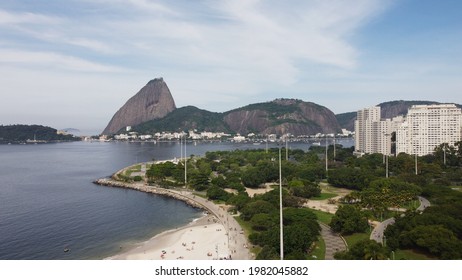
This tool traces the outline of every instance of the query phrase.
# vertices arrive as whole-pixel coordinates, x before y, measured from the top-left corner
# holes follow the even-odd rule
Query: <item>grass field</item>
[[[314,200],[326,200],[330,198],[332,198],[338,196],[337,194],[333,193],[322,193],[321,192],[320,197],[312,197],[309,199]]]
[[[358,242],[365,239],[369,239],[370,235],[369,233],[356,233],[349,235],[345,235],[343,236],[347,243],[349,248],[350,248]]]
[[[326,246],[324,241],[321,236],[319,239],[320,240],[315,243],[315,247],[314,249],[309,255],[308,259],[311,260],[324,260],[325,258],[325,254]]]
[[[311,209],[309,210],[315,213],[319,221],[323,223],[328,225],[331,221],[331,220],[334,215],[329,213],[317,210]]]
[[[395,260],[431,260],[434,259],[421,252],[418,252],[414,250],[397,250],[395,253]]]

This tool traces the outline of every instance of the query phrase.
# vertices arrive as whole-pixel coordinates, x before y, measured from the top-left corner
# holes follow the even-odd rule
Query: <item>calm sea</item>
[[[0,259],[100,259],[120,252],[130,246],[148,239],[157,233],[184,225],[201,215],[200,211],[192,208],[179,201],[131,190],[98,186],[91,183],[95,179],[107,176],[124,167],[138,162],[169,159],[180,156],[180,148],[178,143],[122,143],[77,142],[71,143],[33,145],[0,145]],[[266,145],[197,142],[188,144],[188,155],[204,155],[206,151],[264,148]],[[306,144],[291,144],[291,147],[307,150],[310,146]],[[343,146],[351,146],[351,141],[347,141]],[[69,248],[70,252],[64,252],[64,248]]]

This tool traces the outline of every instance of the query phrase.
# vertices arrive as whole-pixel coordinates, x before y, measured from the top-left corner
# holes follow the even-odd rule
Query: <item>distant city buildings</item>
[[[417,154],[421,156],[433,153],[435,148],[444,143],[448,143],[451,147],[457,142],[462,140],[462,110],[453,104],[443,104],[439,105],[417,105],[413,106],[409,109],[406,121],[401,124],[397,130],[396,141],[397,153]]]
[[[447,143],[452,146],[457,142],[462,140],[462,116],[461,109],[452,104],[443,104],[439,105],[415,105],[410,108],[406,117],[401,116],[391,119],[381,120],[381,107],[373,107],[360,110],[357,113],[357,119],[355,122],[355,154],[359,156],[365,154],[380,153],[386,155],[391,155],[392,139],[393,133],[396,133],[396,154],[402,153],[415,154],[421,156],[433,153],[435,148],[443,143]]]

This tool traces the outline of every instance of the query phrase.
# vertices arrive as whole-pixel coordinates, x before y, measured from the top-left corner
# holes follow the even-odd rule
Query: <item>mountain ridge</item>
[[[295,99],[277,99],[272,101],[251,104],[222,113],[217,113],[203,110],[193,106],[186,106],[173,111],[163,118],[146,122],[137,126],[133,127],[133,130],[142,133],[152,133],[166,131],[182,131],[191,129],[215,131],[244,134],[252,133],[259,134],[281,134],[290,133],[294,135],[306,135],[320,132],[331,133],[341,131],[333,113],[327,108],[314,103]]]
[[[123,132],[127,126],[131,126],[133,130],[141,133],[172,132],[176,131],[195,130],[245,134],[251,133],[260,134],[275,134],[280,135],[288,133],[296,136],[305,135],[311,135],[319,133],[337,133],[343,128],[354,131],[354,122],[356,118],[356,112],[349,112],[335,115],[330,109],[318,104],[298,99],[281,98],[270,101],[251,104],[221,113],[212,112],[192,106],[176,108],[175,102],[169,88],[162,78],[157,78],[150,81],[136,94],[127,101],[114,115],[102,134],[111,135]],[[382,108],[382,118],[392,118],[396,116],[406,114],[409,107],[415,105],[442,104],[440,102],[428,101],[412,101],[396,100],[382,103],[378,105]]]

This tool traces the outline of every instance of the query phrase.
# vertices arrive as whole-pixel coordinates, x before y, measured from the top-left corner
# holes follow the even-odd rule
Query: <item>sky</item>
[[[462,104],[462,0],[289,0],[285,1],[269,0],[56,0],[1,0],[0,6],[0,124],[41,124],[59,129],[72,128],[100,134],[116,111],[151,79],[163,77],[169,87],[178,108],[190,105],[214,112],[223,112],[253,103],[265,102],[280,98],[294,98],[323,105],[336,113],[350,112],[394,100],[426,100]]]

